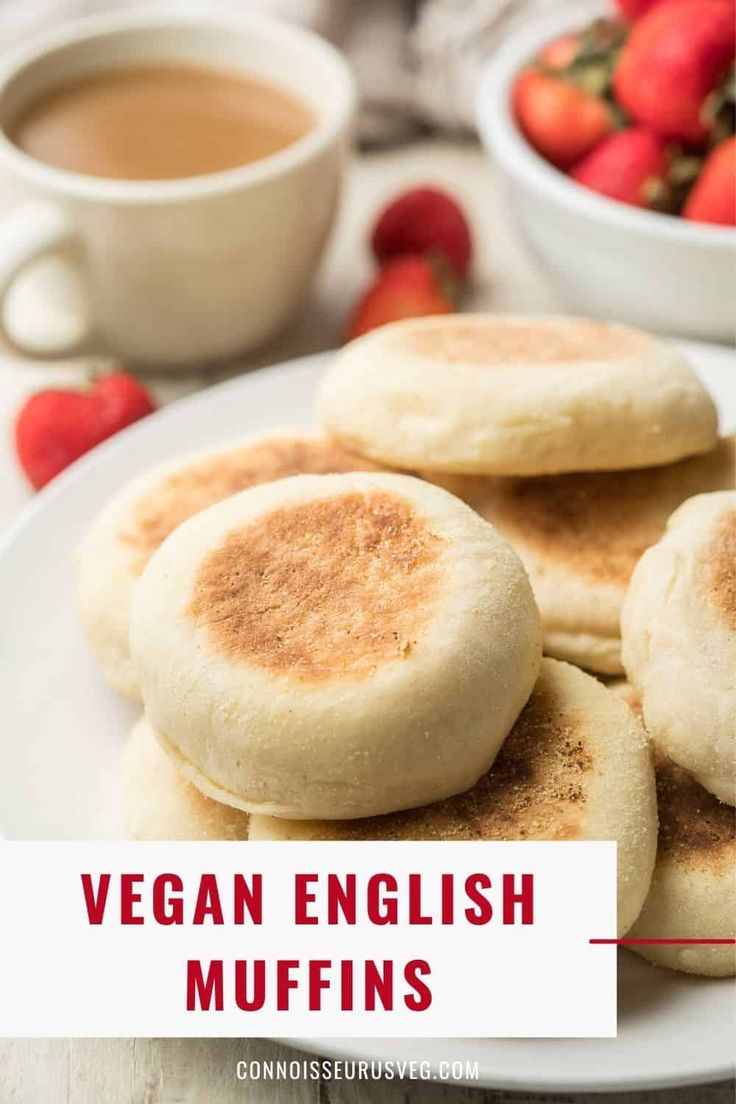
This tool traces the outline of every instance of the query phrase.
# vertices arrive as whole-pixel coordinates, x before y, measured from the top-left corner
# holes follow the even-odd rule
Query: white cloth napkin
[[[515,21],[558,0],[208,0],[156,0],[157,9],[262,11],[308,26],[343,48],[354,66],[362,94],[361,139],[368,144],[383,144],[403,140],[423,124],[452,130],[472,128],[475,80],[480,66]],[[139,0],[0,0],[0,52],[28,39],[33,34],[84,15],[142,7]]]

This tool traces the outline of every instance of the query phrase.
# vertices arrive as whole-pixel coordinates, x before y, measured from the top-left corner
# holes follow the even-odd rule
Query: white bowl
[[[491,153],[500,172],[507,199],[523,233],[572,309],[587,315],[609,318],[663,332],[732,342],[736,328],[736,229],[703,224],[635,208],[599,195],[575,183],[536,153],[516,125],[509,99],[515,75],[543,44],[556,36],[577,29],[603,11],[598,3],[565,8],[547,17],[532,20],[506,42],[485,67],[479,81],[476,119],[483,143]]]

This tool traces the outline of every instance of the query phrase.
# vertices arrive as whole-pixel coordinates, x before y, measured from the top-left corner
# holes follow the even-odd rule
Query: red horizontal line
[[[620,938],[616,939],[592,938],[588,943],[599,945],[713,945],[736,945],[736,938],[716,938],[712,939],[702,938]]]

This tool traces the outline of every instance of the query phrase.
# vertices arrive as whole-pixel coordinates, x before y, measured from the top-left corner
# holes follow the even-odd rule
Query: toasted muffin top
[[[188,518],[209,506],[249,487],[302,473],[321,474],[359,470],[378,470],[378,466],[347,451],[332,439],[315,436],[286,435],[259,440],[203,457],[169,472],[143,494],[136,504],[133,516],[120,533],[120,538],[132,550],[137,571],[142,572],[149,558],[170,533]]]
[[[500,316],[459,317],[444,321],[438,326],[423,324],[397,335],[397,344],[402,350],[436,362],[472,364],[481,367],[510,366],[516,364],[533,365],[587,364],[611,361],[637,354],[655,344],[647,334],[597,321],[584,319],[540,319],[533,322],[504,318]]]
[[[188,614],[206,629],[214,647],[229,658],[312,681],[348,675],[354,677],[370,673],[379,665],[406,657],[431,620],[442,580],[437,560],[445,542],[406,500],[391,492],[375,490],[365,493],[353,492],[284,505],[229,533],[222,543],[206,556],[197,574]]]
[[[705,492],[733,488],[736,483],[736,438],[724,438],[714,451],[670,465],[618,472],[577,473],[529,478],[501,478],[487,481],[469,480],[458,484],[457,491],[516,546],[589,580],[625,588],[640,556],[663,535],[669,515],[687,498]],[[719,585],[722,591],[726,584],[725,575]]]
[[[655,756],[659,821],[659,856],[698,870],[706,869],[721,872],[736,864],[736,810],[718,799],[703,787],[686,771],[659,751]]]

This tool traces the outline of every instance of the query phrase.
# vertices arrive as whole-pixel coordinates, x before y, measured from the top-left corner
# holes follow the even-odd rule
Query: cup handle
[[[14,209],[0,223],[0,334],[10,345],[31,356],[60,356],[76,350],[80,344],[79,334],[69,343],[56,343],[51,347],[44,347],[36,342],[27,344],[18,337],[8,334],[4,320],[5,300],[14,281],[29,265],[45,256],[54,254],[74,240],[74,231],[67,218],[59,208],[42,202],[29,202]]]

